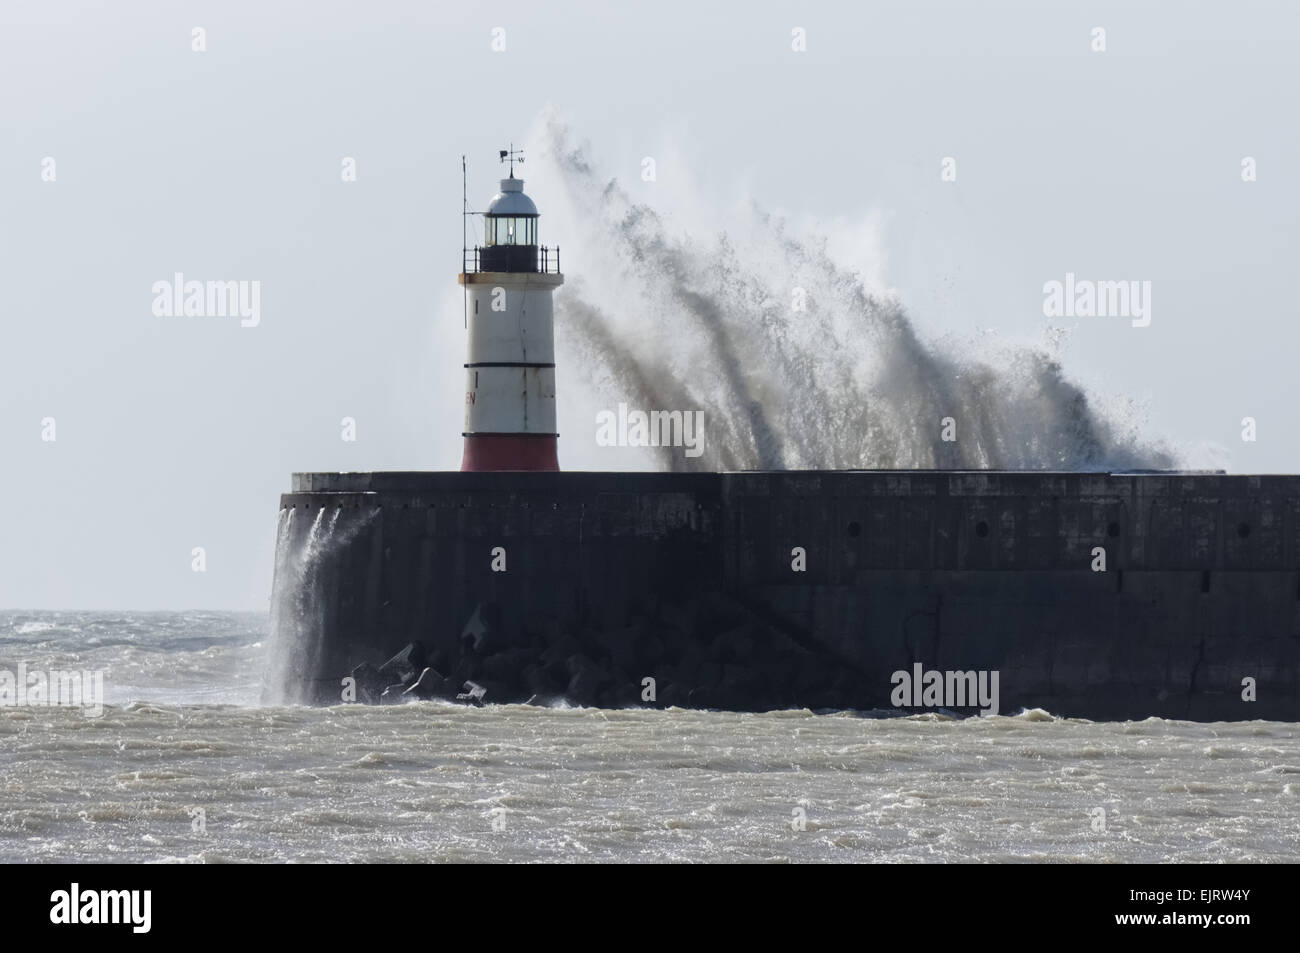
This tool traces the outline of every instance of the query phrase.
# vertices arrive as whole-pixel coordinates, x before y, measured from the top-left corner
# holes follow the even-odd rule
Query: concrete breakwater
[[[1036,707],[1079,718],[1295,719],[1300,713],[1300,477],[1175,473],[1093,473],[1026,471],[792,471],[705,473],[305,473],[282,498],[277,558],[275,655],[268,688],[282,700],[328,703],[415,695],[501,702],[548,698],[599,706],[653,705],[758,710],[786,707],[977,711],[976,698],[952,698],[951,684],[996,684],[1000,712]],[[931,673],[940,681],[935,694],[911,685]],[[380,666],[409,647],[385,672]]]

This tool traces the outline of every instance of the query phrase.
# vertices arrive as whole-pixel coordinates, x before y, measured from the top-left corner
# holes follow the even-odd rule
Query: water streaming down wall
[[[327,643],[326,632],[337,609],[338,591],[326,573],[332,555],[346,546],[379,511],[370,508],[360,515],[351,509],[346,512],[340,507],[318,506],[315,511],[293,507],[281,508],[278,519],[276,554],[271,606],[271,638],[263,686],[263,700],[268,703],[300,703],[316,700],[309,681],[304,681],[303,673],[320,671],[324,663],[323,648]]]

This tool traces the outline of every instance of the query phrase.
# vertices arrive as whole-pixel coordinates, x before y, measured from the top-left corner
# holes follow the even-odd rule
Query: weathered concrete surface
[[[1039,706],[1061,715],[1097,718],[1296,719],[1300,707],[1300,477],[963,471],[854,471],[702,474],[632,473],[298,473],[283,500],[281,550],[304,549],[315,528],[304,663],[288,691],[307,700],[337,702],[340,680],[361,662],[378,666],[409,642],[420,641],[437,676],[485,685],[489,702],[556,696],[587,704],[642,705],[645,678],[655,678],[655,703],[748,709],[794,706],[890,708],[893,672],[912,668],[998,671],[1001,712]],[[1243,700],[1243,679],[1255,679],[1256,701]],[[1105,550],[1105,572],[1095,571],[1097,547]],[[803,550],[806,569],[795,572],[796,548]]]

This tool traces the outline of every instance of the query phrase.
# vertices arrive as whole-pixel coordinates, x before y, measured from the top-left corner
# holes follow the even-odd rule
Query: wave
[[[973,349],[970,342],[929,343],[897,300],[870,290],[861,275],[836,263],[825,239],[807,239],[759,205],[720,220],[726,226],[710,236],[671,225],[669,215],[633,198],[619,182],[598,172],[587,147],[575,143],[560,115],[548,110],[536,135],[549,217],[559,221],[567,262],[581,262],[581,270],[556,297],[559,366],[582,369],[580,404],[612,409],[622,402],[634,408],[705,411],[705,453],[689,458],[677,447],[650,448],[656,467],[667,470],[912,468],[1121,469],[1171,467],[1174,454],[1140,434],[1132,406],[1116,417],[1103,413],[1049,352],[1024,346]]]

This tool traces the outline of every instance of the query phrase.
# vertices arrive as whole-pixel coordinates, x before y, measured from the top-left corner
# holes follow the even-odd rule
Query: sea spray
[[[274,704],[304,703],[314,699],[309,685],[303,681],[302,672],[318,672],[324,627],[331,592],[321,570],[328,555],[348,542],[378,514],[378,508],[362,512],[349,511],[345,520],[343,508],[320,508],[306,527],[305,536],[299,540],[306,517],[298,518],[296,507],[281,510],[278,523],[271,611],[271,635],[263,693],[263,702]]]
[[[673,227],[657,209],[632,199],[616,180],[602,178],[554,112],[543,117],[535,175],[548,179],[548,218],[565,243],[565,260],[582,264],[556,299],[559,366],[572,369],[564,386],[587,391],[567,398],[584,407],[613,408],[624,402],[637,407],[704,411],[708,436],[705,454],[691,458],[672,446],[650,450],[660,469],[691,470],[770,468],[940,468],[1111,469],[1168,467],[1175,463],[1169,451],[1142,438],[1130,421],[1109,419],[1063,373],[1060,362],[1044,351],[1010,346],[973,358],[969,344],[942,346],[925,342],[898,302],[868,289],[862,278],[834,261],[825,244],[795,236],[786,222],[757,208],[729,222],[727,232],[707,237]]]

